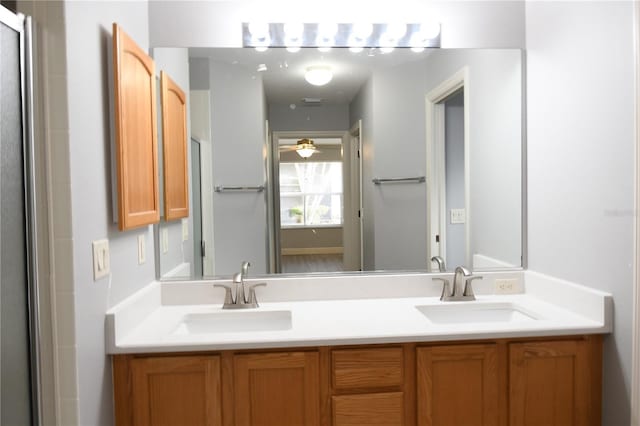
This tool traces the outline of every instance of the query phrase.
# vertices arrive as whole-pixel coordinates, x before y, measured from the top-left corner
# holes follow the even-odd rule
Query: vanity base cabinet
[[[438,426],[499,425],[499,399],[501,395],[499,384],[498,359],[497,344],[478,344],[476,345],[452,345],[417,348],[417,408],[419,425]]]
[[[319,357],[317,352],[292,352],[290,353],[272,353],[237,355],[233,358],[234,364],[235,426],[272,426],[297,425],[320,426],[319,365]]]
[[[564,337],[501,339],[465,342],[433,342],[288,349],[246,350],[175,354],[117,355],[112,358],[117,426],[178,425],[231,426],[527,426],[598,426],[601,420],[602,338],[598,335]]]
[[[188,425],[217,426],[222,425],[221,403],[220,356],[178,356],[176,357],[156,357],[130,358],[126,364],[114,365],[115,369],[114,383],[117,389],[127,384],[131,392],[116,393],[116,421],[117,425],[162,426]]]
[[[545,342],[533,342],[513,343],[509,345],[509,409],[511,426],[536,426],[540,425],[557,426],[563,425],[580,426],[592,426],[599,425],[601,420],[601,347],[592,339]]]

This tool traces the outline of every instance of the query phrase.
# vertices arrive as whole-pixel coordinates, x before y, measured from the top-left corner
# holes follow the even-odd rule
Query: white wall
[[[164,212],[161,212],[161,221],[158,227],[160,233],[164,228],[168,233],[169,241],[167,254],[159,250],[160,277],[184,264],[190,264],[193,272],[193,256],[194,252],[193,239],[193,215],[190,209],[190,214],[188,218],[188,239],[183,242],[182,229],[182,220],[176,220],[168,222],[164,220]],[[154,48],[153,57],[156,64],[156,72],[159,78],[161,71],[165,71],[170,78],[180,87],[187,97],[187,163],[191,169],[191,158],[190,93],[188,48]],[[159,151],[163,140],[161,120],[162,115],[161,108],[158,108],[158,129]],[[189,173],[189,202],[193,199],[192,190],[193,184]],[[162,198],[164,183],[160,182],[159,189]],[[162,179],[162,162],[159,162],[160,175]],[[158,158],[163,159],[162,152]],[[162,244],[156,244],[159,248]]]
[[[110,146],[113,134],[110,128],[109,80],[107,70],[112,60],[108,47],[112,41],[112,23],[116,22],[144,49],[148,49],[148,4],[144,1],[131,2],[65,2],[66,37],[63,43],[66,48],[67,70],[66,79],[60,82],[66,85],[66,95],[68,99],[70,184],[71,188],[71,208],[68,214],[72,217],[73,271],[72,281],[75,294],[75,307],[62,305],[61,309],[75,310],[75,337],[77,369],[79,425],[104,425],[113,423],[112,383],[109,359],[105,354],[104,317],[106,310],[154,279],[153,242],[151,226],[120,233],[112,218]],[[110,240],[111,263],[111,275],[105,279],[93,282],[91,241],[106,237]],[[144,235],[148,252],[146,264],[137,264],[137,235]],[[62,371],[61,380],[76,380],[72,371]],[[71,403],[62,408],[66,410],[75,410]]]
[[[603,425],[630,425],[631,331],[632,326],[633,264],[638,260],[633,258],[634,213],[634,87],[633,2],[527,2],[528,181],[529,269],[578,282],[610,292],[614,295],[614,334],[605,339]]]
[[[263,86],[261,77],[256,73],[232,65],[210,61],[210,72],[212,155],[214,185],[237,186],[250,186],[263,185],[265,181],[265,129],[266,109],[263,101]],[[226,276],[238,271],[243,260],[251,262],[251,274],[265,274],[267,270],[267,246],[265,242],[267,222],[265,192],[241,192],[237,193],[215,193],[213,198],[215,246],[215,274]]]

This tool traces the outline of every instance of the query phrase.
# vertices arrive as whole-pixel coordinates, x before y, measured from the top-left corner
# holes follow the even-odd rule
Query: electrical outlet
[[[183,241],[187,241],[189,237],[189,229],[188,225],[189,225],[188,219],[184,218],[182,220],[182,239]]]
[[[92,246],[94,281],[95,281],[106,276],[110,273],[110,266],[109,243],[107,239],[93,241]]]
[[[518,280],[515,278],[511,278],[507,279],[496,279],[494,286],[494,294],[509,294],[520,293],[518,284]]]
[[[165,254],[168,252],[169,246],[169,242],[168,229],[165,228],[161,230],[161,241],[162,253]]]
[[[140,265],[145,263],[146,261],[146,249],[145,236],[143,233],[142,235],[138,235],[138,264]]]

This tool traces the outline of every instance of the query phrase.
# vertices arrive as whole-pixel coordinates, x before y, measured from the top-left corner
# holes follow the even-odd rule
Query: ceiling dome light
[[[384,47],[382,47],[379,49],[382,54],[386,54],[390,53],[394,51],[394,47],[388,46]]]
[[[364,49],[364,47],[360,46],[353,46],[349,48],[349,51],[353,53],[361,53]]]
[[[301,46],[287,46],[286,48],[287,52],[292,53],[296,53],[300,51],[301,50]]]
[[[314,66],[306,69],[305,80],[309,83],[316,86],[322,86],[327,84],[333,79],[333,74],[331,68],[327,66]]]

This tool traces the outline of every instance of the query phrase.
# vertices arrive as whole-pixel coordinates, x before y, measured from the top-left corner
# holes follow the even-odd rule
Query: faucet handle
[[[259,283],[257,284],[251,285],[249,288],[249,299],[247,303],[250,304],[255,305],[255,307],[259,307],[257,300],[255,290],[256,287],[260,287],[268,285],[265,283]]]
[[[232,294],[232,290],[230,286],[221,284],[214,284],[214,287],[220,288],[224,288],[225,290],[225,294],[224,305],[233,305],[234,303],[233,297]]]
[[[481,276],[472,276],[474,275],[467,277],[465,281],[465,285],[463,295],[474,299],[475,301],[475,297],[472,286],[472,281],[478,279],[483,279],[483,277]]]
[[[435,277],[431,279],[434,281],[439,281],[443,282],[443,286],[442,291],[440,298],[440,300],[443,300],[448,297],[452,296],[452,292],[450,288],[450,281],[445,278]]]

